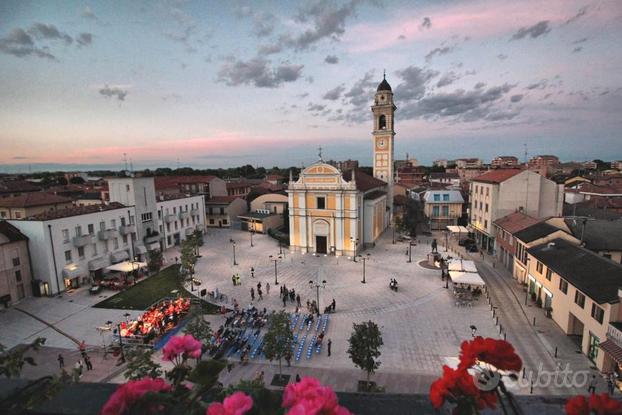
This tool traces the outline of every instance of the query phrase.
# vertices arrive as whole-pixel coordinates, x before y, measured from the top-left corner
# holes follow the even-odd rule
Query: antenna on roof
[[[128,170],[128,166],[127,155],[124,151],[123,155],[124,161],[124,170],[126,171]]]
[[[133,176],[133,162],[131,158],[130,159],[130,175]]]
[[[383,80],[386,80],[386,69],[383,69]]]

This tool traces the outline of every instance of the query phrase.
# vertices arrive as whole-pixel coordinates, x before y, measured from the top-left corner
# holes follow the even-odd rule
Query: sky
[[[358,159],[364,166],[372,163],[371,104],[384,70],[396,96],[396,158],[415,157],[424,165],[441,158],[479,157],[487,161],[497,155],[554,154],[563,160],[622,159],[622,1],[558,0],[537,1],[473,0],[391,1],[387,0],[309,1],[45,1],[5,0],[0,3],[0,171],[23,172],[45,169],[122,168],[126,156],[135,168],[188,166],[206,168],[251,164],[258,166],[299,166],[315,162],[320,145],[324,159]]]

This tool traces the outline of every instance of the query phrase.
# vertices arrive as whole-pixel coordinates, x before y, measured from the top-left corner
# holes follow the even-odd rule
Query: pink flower
[[[165,392],[171,390],[171,385],[167,384],[163,379],[159,378],[155,379],[149,378],[145,378],[140,380],[130,381],[118,387],[117,389],[108,400],[102,409],[101,415],[121,415],[127,412],[135,402],[145,394],[149,392]]]
[[[210,404],[206,412],[206,415],[243,415],[252,408],[253,404],[252,398],[242,392],[237,391],[224,399],[223,403],[218,402]]]
[[[186,358],[191,357],[197,359],[200,357],[202,344],[191,335],[186,335],[182,336],[173,336],[166,344],[163,349],[163,360],[172,361],[181,355]]]
[[[305,377],[299,383],[287,385],[284,392],[282,406],[286,408],[290,408],[287,415],[347,415],[351,413],[345,408],[338,405],[337,396],[331,388],[323,385],[315,378]]]

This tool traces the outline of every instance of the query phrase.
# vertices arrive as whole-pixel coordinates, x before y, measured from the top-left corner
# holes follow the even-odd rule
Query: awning
[[[136,245],[134,248],[135,253],[136,255],[145,254],[147,253],[147,248],[143,245]]]
[[[158,242],[154,242],[148,245],[147,246],[148,251],[156,250],[160,250],[160,243]]]
[[[465,234],[466,237],[469,231],[466,227],[462,226],[448,225],[447,228],[451,233],[464,234]]]
[[[76,264],[71,263],[65,266],[62,271],[63,278],[69,279],[73,279],[79,277],[82,273],[82,271],[80,267]]]
[[[88,262],[88,267],[89,271],[95,271],[106,267],[109,263],[108,259],[103,257],[99,257]]]
[[[612,340],[609,339],[599,344],[599,347],[612,357],[618,364],[622,363],[622,348],[616,343]]]
[[[129,255],[127,251],[123,250],[125,251],[120,251],[112,253],[111,256],[111,262],[115,263],[123,261],[127,259],[129,259]]]
[[[480,286],[484,286],[485,284],[481,277],[477,273],[456,271],[449,271],[449,275],[453,283],[473,285]]]
[[[461,271],[466,272],[477,273],[478,271],[475,265],[474,261],[466,260],[451,260],[448,265],[448,271]]]
[[[108,266],[105,270],[120,272],[130,272],[137,269],[146,267],[148,265],[144,262],[133,262],[126,261]]]

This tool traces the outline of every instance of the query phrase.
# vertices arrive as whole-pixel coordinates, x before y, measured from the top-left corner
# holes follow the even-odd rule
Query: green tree
[[[184,271],[184,275],[190,274],[191,276],[194,272],[194,266],[197,260],[196,251],[196,242],[194,237],[190,236],[182,242],[181,247],[181,258],[180,258],[183,271]]]
[[[129,380],[137,380],[146,377],[150,377],[154,379],[160,377],[162,374],[161,366],[152,359],[154,353],[154,349],[139,346],[128,349],[124,352],[127,362],[127,367],[124,373],[124,377]]]
[[[382,336],[377,324],[371,321],[359,324],[353,323],[353,331],[349,339],[349,347],[347,352],[355,365],[367,373],[367,385],[369,386],[370,377],[379,367],[381,363],[378,359],[381,355],[380,348],[383,344]]]
[[[264,348],[263,348],[265,355],[270,361],[274,360],[278,360],[279,364],[279,377],[282,377],[282,359],[291,352],[291,346],[293,342],[293,334],[291,329],[289,316],[286,312],[282,310],[271,315],[269,319],[269,327],[264,339]]]
[[[25,356],[27,352],[31,350],[37,351],[44,345],[46,338],[36,338],[32,343],[25,345],[19,345],[8,351],[4,345],[0,344],[0,376],[3,376],[7,378],[18,377],[20,376],[24,364],[26,363],[32,366],[37,366],[33,358],[28,356]]]
[[[85,180],[81,177],[77,176],[75,177],[71,177],[71,180],[70,178],[69,183],[74,184],[84,184],[85,182]]]
[[[159,272],[162,266],[163,260],[163,256],[161,251],[159,250],[149,251],[147,266],[150,272],[155,273]]]
[[[200,306],[192,310],[193,317],[184,328],[184,332],[192,335],[196,339],[202,342],[203,345],[205,346],[209,343],[212,336],[212,332],[210,323],[204,319],[204,317],[201,311]],[[203,353],[205,347],[203,347],[201,352]]]

